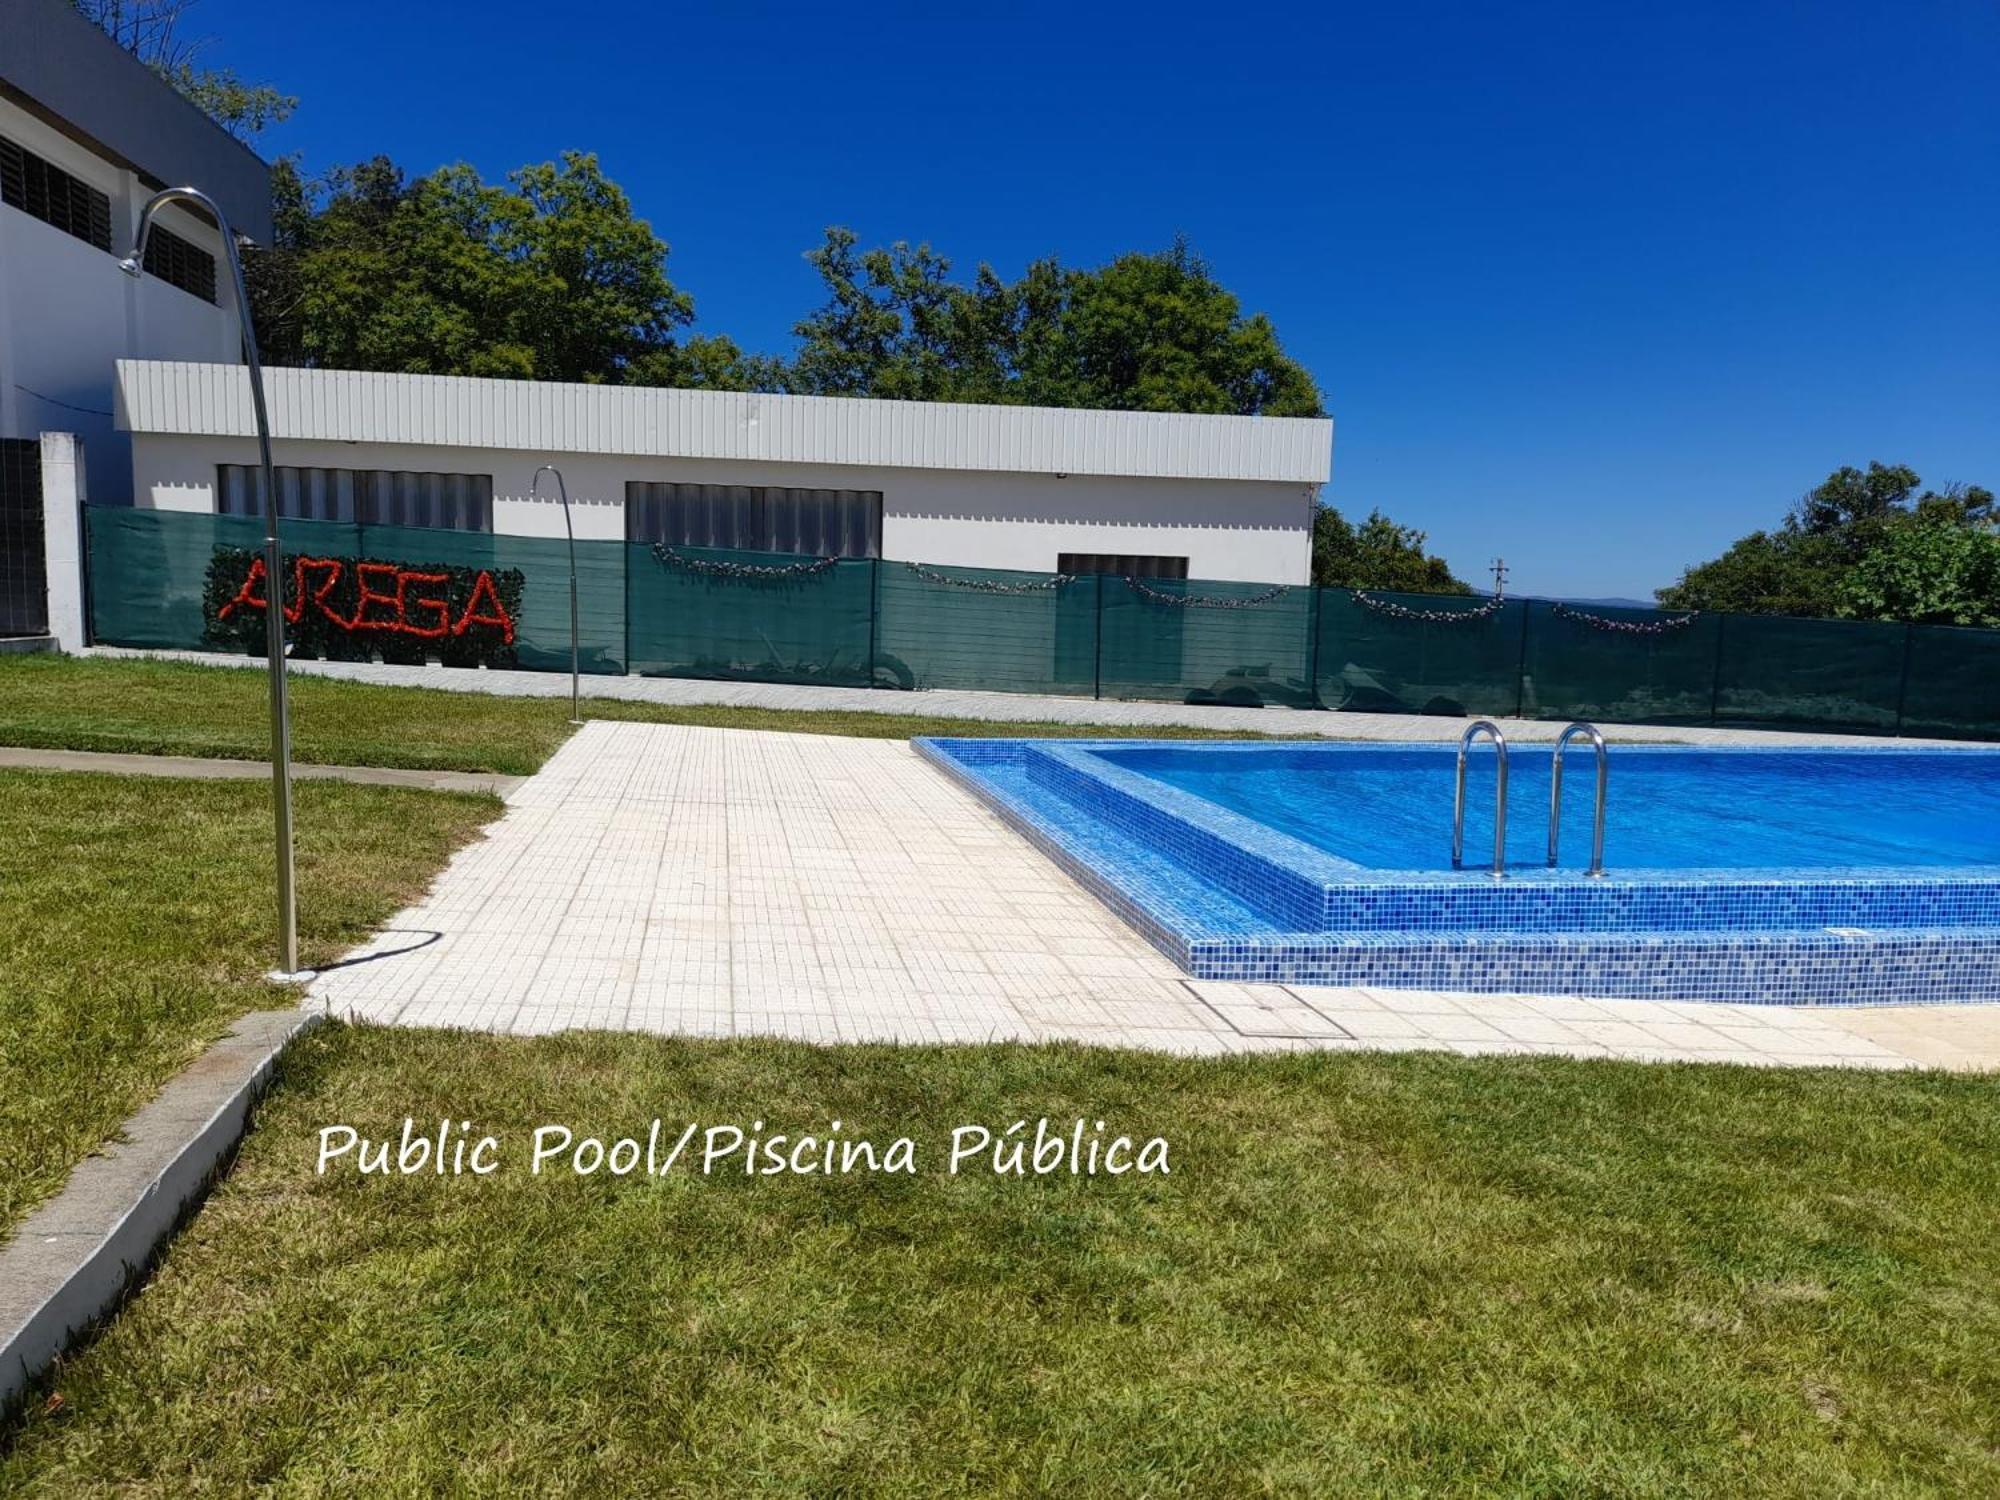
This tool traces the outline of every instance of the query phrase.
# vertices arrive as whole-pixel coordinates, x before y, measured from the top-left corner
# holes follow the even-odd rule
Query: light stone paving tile
[[[1065,1039],[1214,1056],[1243,1051],[1445,1049],[1472,1055],[1697,1058],[1791,1065],[2000,1064],[2000,1006],[1840,1014],[1774,1008],[1279,985],[1192,985],[1170,960],[902,742],[600,721],[584,728],[509,796],[503,818],[450,862],[429,894],[311,986],[309,1000],[337,1013],[390,1023],[537,1033],[585,1026],[710,1036],[779,1035],[813,1041],[976,1042]]]
[[[1510,1039],[1523,1044],[1555,1044],[1581,1042],[1583,1038],[1570,1023],[1546,1017],[1503,1015],[1494,1018],[1491,1024]]]

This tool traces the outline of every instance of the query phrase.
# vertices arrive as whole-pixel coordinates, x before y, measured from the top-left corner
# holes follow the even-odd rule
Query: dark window
[[[492,530],[493,482],[489,475],[277,466],[275,470],[281,517],[487,532]],[[218,465],[217,510],[225,515],[262,516],[260,472],[256,465]]]
[[[43,519],[39,441],[32,439],[0,440],[0,636],[44,633],[47,625]]]
[[[103,250],[111,250],[110,198],[106,195],[12,141],[0,137],[0,201]]]
[[[1184,579],[1188,578],[1188,559],[1184,557],[1135,555],[1061,553],[1058,559],[1057,572],[1068,575],[1102,574],[1141,578]]]
[[[882,503],[881,492],[701,484],[628,482],[626,489],[626,533],[629,541],[852,558],[871,558],[880,556]]]
[[[144,265],[146,272],[210,303],[216,303],[216,263],[213,256],[187,240],[155,224],[148,234]]]

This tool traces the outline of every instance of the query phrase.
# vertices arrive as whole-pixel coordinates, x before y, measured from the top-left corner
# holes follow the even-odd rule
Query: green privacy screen
[[[264,523],[255,518],[93,506],[86,511],[90,550],[90,597],[93,637],[107,644],[161,648],[239,650],[239,644],[206,640],[202,604],[210,561],[218,547],[261,549]],[[567,542],[430,528],[359,526],[346,523],[287,519],[280,528],[286,554],[386,561],[409,567],[443,564],[501,571],[518,568],[524,579],[515,641],[521,666],[567,670],[570,658]],[[577,543],[580,662],[585,671],[622,672],[624,648],[622,542]],[[355,655],[395,649],[401,642],[385,641],[357,647]]]
[[[1893,731],[1897,725],[1907,631],[1905,626],[1885,623],[1820,621],[1758,616],[1728,616],[1721,619],[1714,721],[1729,724]]]
[[[632,671],[652,675],[855,686],[869,686],[875,564],[869,560],[835,561],[727,549],[697,548],[661,549],[633,542],[625,546],[628,664]]]
[[[1201,704],[1311,706],[1312,688],[1309,664],[1311,589],[1210,581],[1103,576],[1099,581],[1099,696],[1168,699]]]
[[[876,592],[875,681],[882,686],[1090,695],[1096,691],[1098,578],[1039,573],[921,565],[886,560],[880,564]]]
[[[1902,731],[1909,734],[1945,737],[2000,738],[2000,631],[1931,626],[1910,629],[1908,670],[1902,708]]]
[[[1615,607],[1558,605],[1538,600],[1528,602],[1527,646],[1521,662],[1521,712],[1528,717],[1625,723],[1704,724],[1710,720],[1714,697],[1718,616]]]
[[[263,541],[263,522],[245,517],[93,506],[85,510],[89,550],[89,599],[93,639],[106,644],[148,648],[236,650],[235,646],[211,645],[204,638],[203,599],[211,560],[218,547],[259,548]],[[285,550],[353,557],[358,538],[355,526],[336,522],[288,521],[283,528]]]
[[[1325,589],[1320,591],[1316,679],[1321,703],[1333,709],[1451,715],[1512,715],[1519,706],[1523,606],[1468,598]]]
[[[2000,739],[2000,631],[1676,612],[1218,582],[1043,574],[686,548],[664,554],[620,541],[576,544],[583,670],[910,689],[944,688],[1453,715],[1511,715],[1624,723],[1713,723]],[[92,506],[86,512],[92,633],[100,643],[138,647],[241,650],[204,639],[203,593],[216,549],[260,547],[263,523],[253,518]],[[569,665],[569,550],[565,540],[287,519],[282,528],[287,553],[521,572],[516,648],[521,666],[561,671]],[[423,649],[386,640],[355,644],[357,654]]]

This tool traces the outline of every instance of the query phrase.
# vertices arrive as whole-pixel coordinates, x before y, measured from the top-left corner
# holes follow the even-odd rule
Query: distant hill
[[[1652,610],[1660,608],[1654,600],[1623,597],[1568,598],[1559,601],[1553,601],[1544,596],[1514,594],[1510,598],[1531,598],[1544,602],[1562,602],[1581,607],[1614,607]],[[1491,597],[1492,589],[1475,588],[1474,593],[1483,597]]]

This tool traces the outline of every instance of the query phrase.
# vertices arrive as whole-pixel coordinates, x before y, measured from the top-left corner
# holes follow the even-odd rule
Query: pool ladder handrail
[[[1605,875],[1603,864],[1608,773],[1608,750],[1604,735],[1593,725],[1579,720],[1568,725],[1557,739],[1552,760],[1551,793],[1547,855],[1547,865],[1552,868],[1558,865],[1558,846],[1562,801],[1562,783],[1565,752],[1573,736],[1586,736],[1593,746],[1596,771],[1593,842],[1589,878],[1601,878]]]
[[[1451,858],[1454,871],[1463,867],[1464,818],[1467,762],[1469,748],[1482,733],[1489,734],[1494,743],[1497,757],[1495,841],[1491,879],[1505,879],[1505,844],[1507,813],[1508,767],[1508,746],[1504,734],[1491,720],[1480,719],[1469,726],[1461,737],[1457,757]]]

